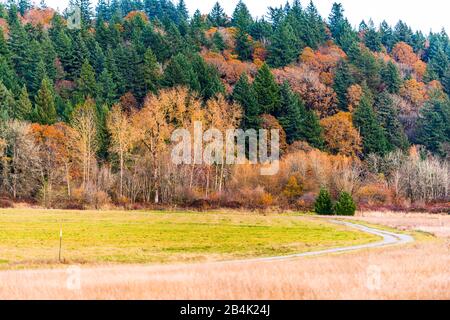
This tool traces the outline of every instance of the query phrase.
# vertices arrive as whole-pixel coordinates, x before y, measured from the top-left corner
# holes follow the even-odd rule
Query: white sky
[[[346,15],[352,24],[357,26],[362,19],[369,20],[371,17],[377,25],[384,19],[393,25],[400,19],[403,20],[414,29],[422,30],[424,33],[428,33],[431,29],[436,32],[444,28],[450,31],[450,1],[446,0],[369,0],[315,0],[314,2],[318,8],[323,17],[328,17],[333,2],[342,2],[346,11]],[[267,7],[272,6],[278,6],[286,3],[286,0],[244,0],[247,5],[254,16],[261,16],[267,13]],[[202,13],[206,13],[210,11],[216,0],[185,0],[191,14],[198,8]],[[230,16],[238,0],[218,0]],[[69,0],[46,0],[46,4],[54,8],[64,9]],[[310,0],[301,0],[303,7],[308,4]],[[171,0],[176,2],[179,0]]]

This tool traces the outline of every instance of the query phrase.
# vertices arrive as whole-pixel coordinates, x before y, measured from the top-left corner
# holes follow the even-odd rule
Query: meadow
[[[256,257],[277,256],[378,241],[377,237],[308,216],[292,215],[264,215],[240,213],[219,213],[119,211],[73,211],[17,209],[0,210],[0,269],[58,266],[59,242],[60,227],[63,231],[62,252],[62,264],[163,264],[220,261]]]

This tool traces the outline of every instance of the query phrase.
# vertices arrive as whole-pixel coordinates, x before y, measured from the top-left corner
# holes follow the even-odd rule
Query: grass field
[[[67,264],[142,263],[168,263],[214,261],[250,257],[277,256],[328,248],[367,243],[378,240],[375,236],[316,220],[311,217],[288,215],[278,215],[264,216],[255,214],[158,212],[84,211],[31,210],[24,209],[0,210],[0,269],[52,266],[57,264],[59,243],[59,229],[63,227],[63,258]]]

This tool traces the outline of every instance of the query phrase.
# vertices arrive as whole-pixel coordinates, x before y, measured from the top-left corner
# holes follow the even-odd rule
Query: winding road
[[[414,242],[414,237],[404,234],[399,234],[378,229],[358,224],[337,220],[330,220],[331,223],[342,225],[370,234],[384,238],[380,241],[362,245],[358,245],[346,247],[335,248],[317,251],[308,252],[284,256],[271,257],[240,260],[234,260],[223,262],[217,262],[220,263],[231,263],[264,262],[287,260],[304,257],[318,256],[327,254],[342,253],[360,250],[363,249],[369,249],[382,247],[396,245],[400,245]]]

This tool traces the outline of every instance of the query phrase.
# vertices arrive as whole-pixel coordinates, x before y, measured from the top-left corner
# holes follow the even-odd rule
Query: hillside
[[[369,19],[354,30],[348,21],[340,4],[335,4],[329,17],[321,17],[313,3],[302,4],[297,0],[282,7],[269,9],[266,19],[254,19],[244,2],[239,2],[232,16],[228,17],[218,2],[210,13],[196,12],[190,17],[183,0],[175,4],[167,0],[133,0],[99,1],[95,10],[88,0],[77,0],[82,14],[80,28],[69,28],[67,11],[61,15],[48,7],[32,7],[29,1],[11,1],[8,5],[0,4],[0,190],[2,206],[10,206],[12,201],[28,201],[48,207],[81,208],[117,205],[138,208],[142,205],[179,205],[204,208],[224,206],[260,208],[277,207],[310,210],[319,191],[325,187],[336,200],[342,192],[350,193],[361,208],[419,209],[449,211],[450,101],[450,39],[444,31],[427,35],[414,31],[401,20],[393,27],[384,22],[378,27]],[[274,176],[260,176],[259,166],[206,164],[178,165],[171,162],[171,134],[178,128],[190,129],[196,120],[222,131],[233,128],[250,129],[280,129],[281,170]]]

